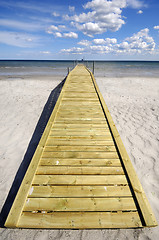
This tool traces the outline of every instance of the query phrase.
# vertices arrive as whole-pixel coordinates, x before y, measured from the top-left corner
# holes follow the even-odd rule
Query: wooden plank
[[[96,166],[112,166],[117,167],[121,166],[121,163],[119,159],[86,159],[68,158],[63,159],[59,158],[42,158],[40,161],[40,165],[43,166],[51,165],[68,166],[72,166],[76,165],[77,166],[91,166],[89,165]]]
[[[79,159],[86,158],[93,159],[91,158],[96,158],[103,159],[101,158],[107,159],[111,159],[118,158],[118,156],[117,152],[48,152],[44,150],[43,154],[42,155],[43,158],[75,158]]]
[[[119,197],[117,198],[28,198],[27,200],[23,211],[57,211],[55,212],[62,211],[66,212],[64,211],[76,212],[81,211],[85,212],[96,211],[104,211],[102,212],[111,211],[137,211],[134,201],[132,197],[128,197],[122,198],[123,197]]]
[[[89,133],[94,132],[99,132],[103,133],[105,131],[110,132],[108,127],[102,128],[90,128],[82,127],[81,125],[81,128],[73,127],[72,125],[72,129],[70,126],[69,128],[65,127],[62,128],[58,126],[54,125],[53,127],[52,125],[52,131],[61,131],[59,132],[64,131],[68,131],[73,132],[71,131],[76,132],[74,131],[81,132],[85,131],[87,132],[91,132]]]
[[[95,198],[100,197],[128,197],[132,196],[129,186],[125,185],[127,186],[70,186],[66,185],[68,186],[32,186],[29,192],[28,198],[40,198],[42,197],[47,198],[66,197],[91,197]]]
[[[27,228],[58,228],[56,229],[62,228],[69,229],[69,228],[73,229],[77,229],[102,228],[129,228],[142,227],[142,222],[141,224],[140,218],[137,212],[121,212],[117,213],[105,212],[70,212],[63,212],[45,213],[47,214],[39,213],[34,213],[24,212],[21,216],[21,218],[17,225],[17,227],[22,228],[20,227]]]
[[[101,94],[94,78],[93,74],[90,71],[91,76],[95,86],[97,93],[98,91],[99,98],[103,107],[105,113],[109,122],[110,126],[112,132],[119,150],[123,163],[125,167],[135,195],[136,197],[146,224],[146,226],[157,226],[157,222],[150,205],[145,194],[140,182],[138,178],[134,168],[128,155],[122,141],[120,136],[113,121],[109,111]]]
[[[45,146],[45,151],[49,152],[60,151],[60,152],[63,151],[65,152],[70,151],[76,152],[77,150],[77,152],[81,151],[81,152],[85,151],[96,152],[102,151],[100,152],[116,152],[116,150],[115,146]]]
[[[92,140],[103,141],[112,140],[112,136],[110,135],[101,135],[103,136],[99,135],[94,135],[80,136],[81,135],[75,136],[65,136],[67,135],[59,136],[49,135],[49,138],[52,139],[56,139],[61,140],[59,139],[64,140]]]
[[[57,166],[39,166],[36,172],[37,175],[56,175],[60,174],[69,175],[78,175],[82,174],[93,175],[123,175],[124,173],[123,169],[122,167],[98,166],[61,166],[55,165]]]
[[[93,97],[91,99],[90,97],[88,98],[85,96],[81,97],[63,97],[63,101],[66,100],[72,101],[72,102],[76,101],[80,102],[82,100],[87,102],[91,102],[89,103],[93,102],[97,102],[98,104],[98,99]]]
[[[60,140],[52,139],[50,136],[47,141],[46,146],[73,146],[71,147],[76,146],[95,146],[93,145],[98,146],[113,146],[114,144],[115,143],[111,140],[103,141],[101,140],[99,141],[95,140],[97,141],[91,140],[82,140],[84,141],[76,140],[66,140],[68,141],[62,140]]]
[[[89,140],[84,139],[81,141],[80,139],[76,139],[72,140],[67,139],[67,142],[66,140],[58,139],[50,137],[49,137],[47,141],[46,147],[47,146],[58,146],[56,145],[61,146],[95,146],[93,145],[100,146],[113,146],[114,144],[113,140],[95,140],[87,139]]]
[[[65,115],[70,114],[70,115],[75,114],[91,114],[89,115],[99,114],[103,116],[103,114],[102,110],[98,108],[96,109],[88,109],[90,108],[85,109],[79,108],[81,109],[77,109],[77,107],[72,109],[73,108],[66,108],[60,107],[58,113],[61,113],[61,115]]]
[[[93,84],[91,88],[91,86],[87,87],[83,87],[80,91],[79,88],[80,87],[75,87],[71,86],[73,87],[69,86],[70,87],[66,88],[65,93],[69,93],[68,94],[71,92],[74,93],[89,93],[87,92],[92,93],[96,93],[95,88],[94,90]]]
[[[33,185],[75,185],[101,185],[105,186],[106,185],[127,185],[127,181],[125,176],[123,175],[104,175],[106,176],[98,175],[75,175],[35,175],[33,182]]]
[[[64,92],[64,98],[75,98],[73,97],[78,98],[84,98],[82,97],[87,98],[93,98],[94,100],[94,98],[98,99],[97,96],[96,92],[92,93],[90,92],[84,93],[80,92],[82,93],[75,92],[77,93],[68,92],[70,93],[66,92]]]
[[[77,123],[81,122],[81,123],[85,121],[85,122],[89,123],[87,122],[95,123],[104,122],[105,120],[105,118],[103,117],[92,117],[94,116],[90,117],[84,116],[83,117],[77,116],[71,117],[67,116],[69,117],[58,117],[56,118],[56,122],[60,122],[69,123],[73,122]],[[82,117],[82,121],[81,119]]]
[[[102,108],[101,110],[100,106],[90,106],[84,105],[86,106],[80,106],[80,109],[78,109],[76,105],[68,106],[70,107],[63,105],[65,106],[61,105],[63,106],[60,106],[59,110],[62,112],[75,112],[73,113],[77,112],[76,113],[80,112],[84,113],[82,112],[97,113],[102,112]]]
[[[101,129],[107,129],[108,127],[108,125],[106,124],[88,124],[90,123],[86,124],[88,123],[82,124],[76,124],[72,123],[68,124],[56,123],[52,125],[54,128],[55,129],[63,129],[61,128],[66,129],[78,129],[80,128],[85,130],[87,129],[91,129],[89,130],[94,129],[98,129],[96,130]]]
[[[73,118],[71,119],[84,118],[82,119],[87,118],[91,118],[104,119],[104,114],[100,113],[96,112],[98,113],[91,113],[83,112],[79,113],[81,112],[78,113],[74,112],[76,113],[70,112],[72,113],[66,112],[67,113],[62,112],[64,113],[59,113],[57,114],[57,118]]]
[[[82,100],[74,101],[67,99],[69,100],[66,99],[64,100],[62,100],[61,103],[62,106],[91,106],[89,107],[94,106],[99,106],[100,107],[101,106],[99,102],[97,101],[92,102],[91,100],[90,102],[88,98],[87,101]]]
[[[57,130],[51,129],[49,136],[101,136],[101,140],[102,138],[102,136],[111,136],[110,131],[106,129],[107,130],[101,131],[102,130],[98,131],[82,131],[84,132],[80,131],[76,131],[66,130],[65,129],[61,130]]]
[[[93,119],[89,118],[83,119],[73,119],[67,118],[69,119],[60,118],[62,119],[58,118],[58,120],[56,117],[55,124],[57,123],[64,124],[73,124],[71,123],[78,124],[99,124],[99,122],[102,124],[106,123],[106,120],[104,119]]]

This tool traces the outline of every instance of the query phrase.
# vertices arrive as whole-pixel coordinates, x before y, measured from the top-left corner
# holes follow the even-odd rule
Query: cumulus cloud
[[[103,39],[94,39],[93,42],[98,45],[99,44],[100,45],[105,44],[105,40]]]
[[[86,50],[84,48],[74,47],[73,48],[67,49],[63,49],[62,48],[61,53],[71,54],[69,53],[74,54],[81,54]]]
[[[140,10],[136,13],[141,14],[144,12],[141,10]]]
[[[96,44],[100,44],[101,45],[106,44],[110,45],[111,44],[116,44],[117,43],[117,39],[113,38],[107,38],[105,39],[95,39],[92,41]]]
[[[49,34],[53,34],[54,31],[59,31],[58,27],[54,25],[51,25],[47,30],[46,32]]]
[[[90,36],[91,37],[96,34],[100,34],[109,30],[114,31],[118,31],[125,22],[122,17],[121,12],[122,14],[122,9],[126,7],[127,5],[126,0],[109,1],[105,0],[93,0],[89,2],[88,2],[83,6],[87,13],[84,12],[78,15],[74,15],[72,16],[65,15],[65,19],[68,20],[72,21],[72,25],[76,26],[76,27],[86,35]]]
[[[62,38],[62,34],[60,32],[56,32],[55,31],[54,36],[58,38]]]
[[[130,51],[142,53],[143,52],[150,51],[154,51],[155,47],[155,43],[153,38],[150,36],[149,35],[149,30],[150,29],[147,28],[143,29],[137,33],[130,37],[126,38],[124,42],[120,44],[117,45],[118,49],[119,50],[123,50],[123,52],[132,52]]]
[[[57,32],[55,32],[53,33],[55,37],[60,38],[76,38],[74,39],[78,38],[78,34],[73,32],[63,33]]]
[[[159,25],[155,26],[154,25],[154,29],[158,29],[157,30],[159,29]]]
[[[147,28],[143,29],[137,33],[133,34],[132,36],[125,39],[120,43],[117,43],[117,39],[116,38],[96,39],[95,39],[91,41],[83,40],[81,42],[77,43],[86,47],[81,50],[80,52],[79,48],[75,48],[61,50],[65,53],[78,53],[78,51],[81,55],[81,52],[85,53],[100,54],[105,54],[109,53],[114,54],[130,54],[141,53],[141,54],[154,52],[155,48],[155,43],[154,39],[150,36],[149,35],[149,30],[150,29]]]
[[[92,43],[91,42],[87,40],[80,40],[82,41],[78,42],[79,45],[88,46]]]
[[[78,34],[74,32],[68,32],[70,33],[65,33],[63,34],[64,38],[76,38],[74,39],[78,38]]]

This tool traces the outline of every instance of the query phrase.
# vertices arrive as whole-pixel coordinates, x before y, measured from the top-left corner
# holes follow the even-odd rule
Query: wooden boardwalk
[[[5,226],[8,227],[31,228],[68,228],[75,229],[98,228],[132,228],[157,225],[156,221],[134,169],[124,147],[105,103],[97,86],[93,75],[82,65],[78,65],[68,76],[58,100],[42,137],[33,158],[27,171],[15,200],[8,216]]]

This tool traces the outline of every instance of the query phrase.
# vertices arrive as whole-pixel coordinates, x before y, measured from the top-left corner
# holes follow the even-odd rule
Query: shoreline
[[[159,179],[157,171],[159,164],[158,158],[159,154],[159,139],[158,135],[159,123],[159,78],[132,77],[118,78],[112,78],[100,77],[94,76],[118,130],[135,169],[144,190],[153,210],[157,220],[159,223],[159,212],[158,208],[159,194]],[[8,79],[0,77],[0,122],[1,126],[0,133],[0,156],[1,160],[0,165],[0,210],[4,203],[27,148],[45,104],[51,92],[64,78],[63,76],[35,76],[24,76],[23,80],[15,78]],[[121,239],[143,239],[148,239],[158,240],[159,227],[154,228],[106,230],[35,230],[25,229],[21,230],[17,229],[0,229],[0,238],[5,239],[28,239],[28,235],[32,239],[49,239],[49,236],[54,238],[59,236],[59,239],[100,239],[104,240],[105,238],[112,239],[116,238]]]

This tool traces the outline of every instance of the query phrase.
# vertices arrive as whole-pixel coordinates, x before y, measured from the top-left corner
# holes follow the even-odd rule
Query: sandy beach
[[[159,210],[158,206],[159,198],[159,176],[158,172],[159,166],[159,110],[159,78],[143,78],[139,77],[135,78],[112,78],[96,77],[97,83],[108,107],[128,153],[156,217],[159,223]],[[41,77],[39,76],[7,77],[0,76],[0,160],[0,210],[2,209],[16,174],[25,154],[43,109],[52,91],[64,78],[64,76],[52,76]],[[152,228],[115,230],[108,229],[104,230],[50,230],[10,229],[0,228],[0,239],[12,240],[22,240],[31,239],[46,240],[51,239],[88,240],[97,239],[102,240],[107,239],[111,240],[124,239],[157,240],[159,233],[159,227]]]

